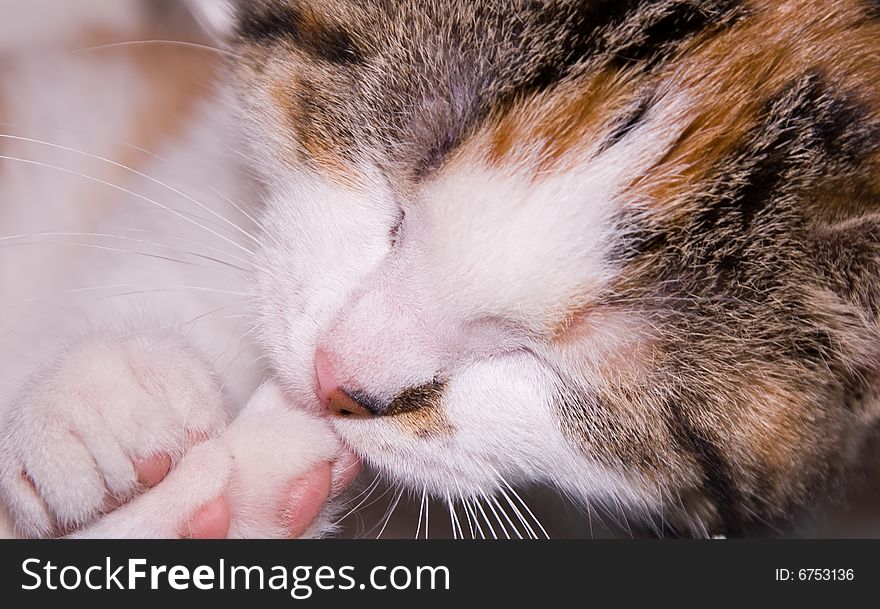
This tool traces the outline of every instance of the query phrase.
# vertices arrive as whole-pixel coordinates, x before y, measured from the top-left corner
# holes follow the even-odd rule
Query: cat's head
[[[295,400],[331,411],[337,431],[366,460],[405,484],[441,497],[492,493],[509,482],[549,482],[579,497],[613,498],[652,514],[661,507],[698,517],[699,525],[733,530],[755,515],[775,515],[807,497],[844,464],[861,437],[854,432],[876,416],[874,380],[880,349],[875,327],[877,222],[867,214],[878,200],[878,24],[857,1],[837,3],[830,17],[807,2],[703,0],[501,2],[437,1],[265,0],[229,12],[229,36],[250,158],[266,185],[263,243],[254,280],[261,339],[278,377]],[[790,45],[792,31],[806,32],[802,46]]]

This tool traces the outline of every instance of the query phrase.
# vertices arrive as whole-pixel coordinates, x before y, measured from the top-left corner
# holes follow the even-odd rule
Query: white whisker
[[[221,384],[220,389],[221,393],[225,389],[228,383],[237,375],[242,375],[256,365],[269,359],[267,355],[260,355],[254,359],[245,366],[231,373],[225,378]]]
[[[471,536],[471,539],[476,539],[475,529],[472,521],[471,516],[468,510],[463,496],[459,492],[459,498],[464,510],[467,522]]]
[[[89,292],[116,289],[128,289],[138,287],[137,284],[112,284],[100,286],[90,286],[70,289],[43,295],[26,298],[7,307],[12,308],[36,303],[42,300],[51,298],[56,301],[61,295],[68,295],[85,294]]]
[[[82,178],[111,188],[142,200],[170,213],[204,230],[252,256],[255,254],[252,250],[211,229],[180,212],[162,204],[150,198],[118,185],[99,178],[52,164],[0,154],[0,159],[51,169]]]
[[[523,537],[506,512],[498,501],[496,497],[492,496],[494,497],[490,497],[490,501],[494,503],[497,508],[519,539],[523,539]]]
[[[464,508],[466,518],[469,529],[471,535],[471,539],[475,539],[475,532],[471,518],[469,513],[466,507],[465,499],[460,486],[457,481],[455,482],[458,493],[458,499],[461,503]]]
[[[189,286],[182,285],[178,286],[170,286],[161,288],[149,289],[127,292],[114,295],[114,297],[119,296],[137,295],[141,294],[158,293],[181,291],[191,291],[211,293],[245,297],[251,295],[247,292],[238,291],[202,286]]]
[[[349,502],[352,503],[362,496],[366,495],[360,503],[359,503],[342,517],[337,519],[332,525],[337,526],[356,511],[367,501],[378,486],[380,477],[380,474],[377,473],[376,477],[373,480],[368,486]]]
[[[57,241],[22,241],[2,244],[0,248],[20,246],[67,247],[82,248],[141,256],[191,266],[207,268],[195,262],[149,252],[127,249],[92,243]],[[131,238],[98,234],[79,233],[80,236],[91,236],[122,239],[147,244],[192,256],[196,258],[231,268],[242,273],[230,273],[241,278],[243,273],[249,273],[248,269],[236,265],[213,257],[189,251]],[[4,241],[35,236],[76,236],[77,233],[35,233],[31,235],[15,235],[0,238],[0,241]],[[224,271],[217,269],[219,273]]]
[[[541,523],[537,518],[532,511],[519,495],[503,477],[493,468],[492,468],[496,476],[512,494],[526,511],[535,523],[541,530],[546,539],[550,539],[550,537]]]
[[[425,507],[425,539],[429,539],[429,522],[430,504],[430,500],[426,500]]]
[[[202,179],[195,178],[198,184],[207,188],[216,195],[232,206],[250,221],[255,227],[261,224],[251,213]],[[127,142],[119,142],[126,148],[139,152],[164,163],[168,163],[168,159],[157,153],[141,146]],[[101,133],[95,131],[55,126],[55,130],[92,137],[101,137]],[[255,158],[244,154],[240,150],[233,155],[228,155],[237,159],[244,159],[247,166],[252,166],[259,162]],[[19,128],[23,126],[19,123],[0,121],[0,127],[9,128]],[[257,180],[265,185],[266,181],[255,173],[249,177]]]
[[[210,246],[193,240],[174,235],[166,234],[139,228],[127,228],[128,232],[151,234],[161,234],[163,237],[189,245],[194,246],[219,255],[242,264],[247,265],[247,271],[253,270],[253,265],[250,261],[215,247]],[[125,238],[131,238],[118,235],[108,235],[108,237]],[[169,247],[160,243],[159,246],[164,247]]]
[[[490,521],[487,516],[482,504],[477,496],[474,496],[473,498],[476,505],[483,517],[485,523],[489,529],[493,539],[498,539],[497,535]]]
[[[456,528],[457,522],[457,518],[454,509],[453,504],[448,493],[447,492],[446,498],[447,506],[450,516],[450,520],[452,529],[453,539],[464,539],[463,534],[459,536],[458,531],[460,531],[460,525],[458,529]]]
[[[418,539],[421,529],[424,510],[425,508],[427,487],[423,485],[423,491],[421,495],[418,519],[417,524],[417,529],[415,534],[414,539]]]
[[[383,525],[376,538],[377,539],[381,538],[382,535],[386,529],[387,526],[402,497],[404,490],[401,488],[396,495],[393,501],[393,504],[388,512]]]
[[[102,286],[92,286],[73,289],[26,299],[26,302],[32,303],[66,294],[83,294],[89,292],[113,289],[138,287],[137,284],[117,284]],[[172,290],[159,288],[161,289],[143,289],[127,291],[105,296],[95,297],[94,301],[105,301],[133,295],[167,292]],[[0,334],[1,340],[22,330],[25,326],[20,324]],[[50,315],[48,312],[40,315],[29,315],[30,321],[34,323],[47,319]],[[70,304],[65,302],[51,307],[50,311],[62,310]],[[22,306],[22,302],[8,306],[7,310]],[[186,290],[190,288],[182,287],[178,289]]]
[[[499,526],[507,539],[511,538],[504,524],[498,514],[490,498],[484,495],[484,498],[490,510],[493,514]]]
[[[215,188],[209,185],[205,184],[206,187],[219,197],[232,206],[243,215],[255,226],[259,226],[260,222],[256,218],[227,196],[223,194]]]
[[[103,162],[143,178],[182,197],[206,211],[250,239],[257,244],[261,243],[256,237],[227,218],[189,195],[166,183],[151,176],[126,165],[105,157],[74,148],[38,139],[0,133],[0,138],[36,144],[70,152]]]
[[[475,509],[471,502],[473,501],[473,498],[469,499],[464,499],[465,507],[471,514],[473,518],[474,524],[479,534],[481,539],[486,539],[485,535],[481,526]]]
[[[165,40],[155,39],[153,40],[135,40],[104,44],[77,49],[78,52],[82,52],[128,46],[158,44],[179,46],[201,50],[205,50],[233,58],[240,58],[240,55],[230,51],[207,45],[197,43],[175,40]]]
[[[211,311],[199,315],[186,321],[182,322],[167,324],[163,326],[153,327],[115,336],[113,340],[121,340],[142,334],[146,334],[174,328],[181,328],[193,325],[203,320],[211,318],[218,313],[228,309],[231,307],[220,307]]]
[[[368,503],[365,504],[362,509],[366,510],[369,507],[373,505],[379,501],[384,497],[390,492],[391,492],[393,487],[388,486],[380,495]]]
[[[449,504],[449,500],[447,496],[447,508],[449,512],[450,518],[451,532],[452,530],[453,539],[457,539],[457,534],[456,530],[452,516],[451,506]]]
[[[531,539],[538,539],[538,536],[518,508],[511,499],[504,488],[500,488],[501,493],[514,511],[515,514],[520,522],[525,528]]]

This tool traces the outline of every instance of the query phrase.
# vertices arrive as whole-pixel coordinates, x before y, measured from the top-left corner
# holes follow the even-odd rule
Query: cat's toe
[[[84,527],[159,482],[193,444],[217,434],[226,424],[220,393],[206,367],[182,342],[165,337],[151,342],[140,340],[121,343],[97,339],[88,341],[66,354],[33,385],[8,412],[0,430],[0,497],[21,534],[30,537],[61,536]]]
[[[57,532],[54,517],[41,497],[32,480],[28,477],[20,463],[9,455],[3,453],[0,457],[0,499],[12,517],[19,533],[27,538],[41,538],[53,536]]]
[[[52,536],[88,524],[103,510],[109,497],[127,498],[132,493],[135,479],[134,469],[127,459],[115,459],[109,455],[111,448],[104,447],[94,456],[80,436],[67,430],[59,420],[46,419],[38,430],[40,439],[16,426],[4,430],[3,465],[0,469],[0,487],[5,504],[10,511],[20,532],[27,536],[41,537]]]
[[[167,455],[160,455],[152,457],[138,460],[135,466],[138,482],[144,487],[149,488],[154,486],[160,482],[166,476],[172,465],[172,459]]]

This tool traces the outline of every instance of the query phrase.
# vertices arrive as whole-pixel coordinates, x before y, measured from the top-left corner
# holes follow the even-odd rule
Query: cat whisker
[[[192,266],[203,266],[194,262],[160,254],[90,243],[55,241],[23,241],[10,243],[0,244],[0,248],[19,246],[64,246],[78,248],[83,248],[141,256]],[[242,273],[248,273],[248,269],[242,267],[217,258],[186,250],[182,250],[168,246],[120,236],[113,237],[109,235],[81,233],[80,236],[93,236],[126,240],[148,244],[168,250],[172,252],[185,254],[206,261],[230,268],[238,272],[233,274],[238,277],[243,277]],[[33,236],[76,236],[78,233],[34,233],[30,235],[18,235],[0,238],[0,242],[20,238],[27,238]]]
[[[98,291],[116,289],[128,289],[131,291],[120,292],[107,296],[95,297],[95,301],[99,301],[133,295],[192,290],[239,295],[245,295],[245,293],[200,286],[174,286],[167,288],[144,288],[136,290],[130,289],[141,287],[137,284],[112,284],[100,286],[89,286],[64,290],[50,294],[46,294],[27,298],[17,303],[9,305],[6,310],[33,304],[48,299],[56,299],[62,295],[75,295]]]
[[[113,297],[120,296],[182,291],[190,291],[212,293],[216,294],[231,295],[241,297],[249,296],[250,294],[246,292],[201,286],[191,286],[182,285],[178,286],[171,286],[160,288],[149,289],[127,292],[115,295]]]
[[[232,358],[220,372],[220,376],[223,378],[228,378],[232,376],[231,374],[227,375],[230,369],[241,356],[247,352],[247,345],[243,346],[242,344],[246,338],[258,330],[258,325],[253,325],[249,330],[237,338],[232,344],[216,357],[213,363],[214,365],[232,349],[233,349],[237,343],[240,351]]]
[[[139,228],[129,228],[128,231],[134,233],[159,234],[167,239],[194,246],[219,255],[229,259],[247,266],[245,270],[249,272],[253,270],[253,265],[251,261],[239,257],[226,251],[189,239],[174,235],[166,234]],[[169,247],[168,246],[159,242],[159,246]],[[121,234],[114,237],[122,238]]]
[[[476,539],[475,531],[471,517],[469,512],[465,504],[464,498],[459,491],[459,500],[462,505],[465,515],[471,537],[471,539]]]
[[[137,287],[137,284],[111,284],[100,286],[89,286],[64,290],[50,294],[25,298],[18,302],[9,305],[6,309],[7,310],[17,307],[33,304],[49,298],[56,299],[62,295],[68,295],[83,294],[88,292],[115,289],[128,289]]]
[[[447,495],[447,507],[450,517],[450,523],[453,539],[457,539],[457,533],[452,515],[451,504]]]
[[[452,505],[454,518],[458,529],[460,539],[465,539],[465,537],[461,523],[461,519],[459,517],[457,509],[457,504],[453,499]]]
[[[231,308],[227,306],[225,307],[220,307],[211,311],[199,315],[184,322],[173,323],[151,328],[139,330],[121,335],[114,336],[114,340],[123,340],[131,337],[174,328],[175,329],[193,325],[203,320],[211,318],[218,313]]]
[[[377,539],[381,538],[389,523],[394,512],[398,506],[404,492],[402,487],[396,494],[392,501],[393,501],[389,510],[387,511],[383,526],[381,528],[376,538]]]
[[[229,373],[223,381],[220,387],[221,392],[225,389],[228,383],[237,375],[242,375],[256,365],[269,359],[267,355],[260,355],[255,358],[245,366],[233,372]]]
[[[430,505],[430,501],[426,499],[425,508],[425,535],[424,539],[428,540],[429,536],[429,523]]]
[[[595,539],[595,536],[593,526],[592,509],[591,505],[587,502],[586,507],[588,522],[589,533],[591,539]]]
[[[205,187],[229,204],[250,221],[253,226],[260,226],[261,222],[251,214],[243,207],[203,180],[196,178],[198,184]],[[167,164],[168,159],[157,153],[141,146],[127,142],[118,142],[124,147],[144,154],[149,157]],[[95,131],[54,126],[55,130],[92,137],[99,137],[104,135]],[[241,152],[228,155],[237,159],[244,159],[246,163],[245,169],[258,163],[257,159]],[[22,126],[20,123],[0,121],[0,127],[7,128],[18,128]],[[251,170],[249,178],[266,185],[266,180]],[[13,137],[11,133],[7,136]]]
[[[485,535],[481,526],[475,509],[472,503],[474,498],[469,499],[465,499],[464,501],[466,509],[470,512],[473,518],[474,525],[476,529],[479,534],[481,539],[486,539]]]
[[[475,495],[473,498],[476,505],[483,517],[485,523],[489,529],[490,533],[494,539],[498,539],[497,535],[480,501],[478,496]]]
[[[511,499],[507,492],[504,488],[499,488],[500,491],[505,499],[513,510],[519,521],[523,525],[531,539],[538,539],[537,535],[531,526],[520,511],[516,505]]]
[[[507,513],[499,502],[497,498],[493,496],[489,499],[494,503],[497,508],[518,538],[522,540],[523,536],[518,529],[514,524]]]
[[[421,497],[419,505],[419,511],[417,523],[417,529],[415,534],[414,539],[418,539],[421,531],[423,515],[426,501],[427,487],[423,485],[423,490],[421,494]]]
[[[550,537],[546,530],[525,502],[507,481],[493,468],[492,468],[495,475],[527,512],[532,519],[538,526],[546,539],[550,539]]]
[[[619,513],[615,514],[608,506],[605,501],[601,501],[597,503],[597,507],[603,512],[607,519],[614,523],[619,530],[621,535],[625,527],[623,523],[621,522]]]
[[[203,180],[197,178],[196,182],[209,190],[215,195],[230,205],[237,211],[243,215],[253,226],[257,227],[262,224],[255,216],[250,213],[242,206]],[[143,153],[150,157],[167,164],[168,159],[158,154],[144,148],[131,144],[123,144],[129,147]],[[256,164],[256,160],[248,157],[248,162]],[[259,243],[256,237],[252,237],[255,242]],[[251,179],[257,179],[257,176],[251,176]],[[182,239],[178,237],[171,238]],[[264,180],[260,179],[261,183]]]
[[[350,499],[348,503],[352,503],[364,495],[370,492],[372,488],[378,484],[381,474],[377,473],[373,480],[359,493],[355,496]]]
[[[382,500],[386,495],[394,489],[389,485],[380,495],[365,505],[364,505],[362,509],[366,510],[366,509]],[[368,533],[364,533],[365,537]],[[374,526],[371,530],[376,528]]]
[[[629,523],[629,519],[627,518],[622,505],[621,501],[616,497],[614,497],[614,503],[615,511],[617,515],[618,522],[624,526],[630,539],[634,539],[634,535]]]
[[[460,486],[457,481],[455,482],[458,496],[458,502],[460,502],[464,510],[465,515],[471,536],[471,539],[475,539],[475,530],[471,518],[470,514],[467,509],[466,505],[466,501],[463,493]]]
[[[464,539],[464,537],[455,511],[454,506],[449,494],[447,492],[446,499],[447,505],[450,516],[450,520],[452,528],[453,538],[456,539]]]
[[[256,255],[254,251],[213,230],[191,218],[185,214],[160,203],[150,198],[118,185],[96,177],[52,164],[6,155],[0,155],[0,160],[4,160],[56,170],[60,172],[79,177],[108,187],[144,201],[170,213],[175,216],[202,229],[241,250],[251,256]]]
[[[491,500],[488,496],[484,495],[484,498],[489,509],[493,514],[501,530],[504,534],[507,539],[511,539],[510,535],[507,530],[507,529],[498,514]]]
[[[371,496],[378,486],[381,474],[377,473],[374,479],[359,493],[349,501],[349,504],[353,503],[361,497],[364,497],[357,505],[340,518],[337,519],[332,525],[337,526],[361,507]]]
[[[242,341],[250,336],[254,333],[258,331],[259,327],[260,326],[254,325],[251,329],[246,332],[239,337],[239,341]],[[240,317],[250,317],[250,315],[241,315]]]
[[[201,266],[196,263],[157,254],[151,254],[151,253],[99,245],[95,244],[79,243],[68,243],[32,242],[23,242],[25,243],[9,244],[1,246],[0,248],[5,248],[15,246],[50,246],[65,245],[69,247],[87,248],[112,252],[146,257],[196,267]]]
[[[47,295],[26,299],[31,303],[38,302],[50,298],[56,297],[60,294],[76,294],[102,290],[137,287],[137,284],[114,284],[116,285],[96,286],[92,286],[63,291],[53,295]],[[104,301],[134,295],[171,291],[164,289],[145,289],[141,290],[123,292],[105,296],[97,297],[93,300],[100,301]],[[1,340],[22,330],[24,326],[20,324],[0,334]],[[48,312],[41,315],[29,315],[30,321],[35,323],[45,319],[49,316]],[[51,311],[64,309],[69,303],[64,303],[52,307]],[[5,308],[8,310],[23,306],[22,304],[15,304]]]
[[[242,56],[233,52],[208,45],[190,42],[175,40],[151,39],[148,40],[132,40],[98,45],[77,49],[76,52],[83,52],[106,49],[123,47],[147,45],[162,45],[177,46],[213,52],[225,56],[236,59]]]
[[[39,139],[0,133],[0,139],[5,139],[36,144],[81,155],[116,167],[149,181],[183,198],[209,213],[228,225],[258,245],[260,241],[253,235],[215,210],[169,184],[117,161],[78,149]]]

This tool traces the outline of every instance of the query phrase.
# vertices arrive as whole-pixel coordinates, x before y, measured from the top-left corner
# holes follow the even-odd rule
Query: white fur
[[[46,536],[53,533],[53,519],[64,531],[85,525],[99,515],[108,496],[127,499],[138,489],[134,462],[158,455],[169,455],[178,460],[192,438],[217,436],[226,418],[219,389],[210,370],[190,347],[173,335],[148,339],[140,336],[123,341],[89,338],[62,356],[56,364],[38,374],[31,387],[15,401],[5,415],[0,437],[0,497],[13,514],[20,531],[30,536]],[[30,482],[21,478],[22,471],[27,471]]]
[[[279,492],[318,463],[331,460],[339,450],[339,444],[320,420],[291,409],[277,388],[270,383],[261,388],[222,436],[203,443],[190,450],[179,464],[159,486],[105,517],[89,528],[73,535],[82,538],[173,538],[186,533],[187,519],[201,506],[223,494],[229,501],[231,525],[228,536],[232,538],[282,538],[290,535],[283,525],[284,494]],[[304,535],[315,538],[333,529],[329,521],[332,511],[324,510]]]

